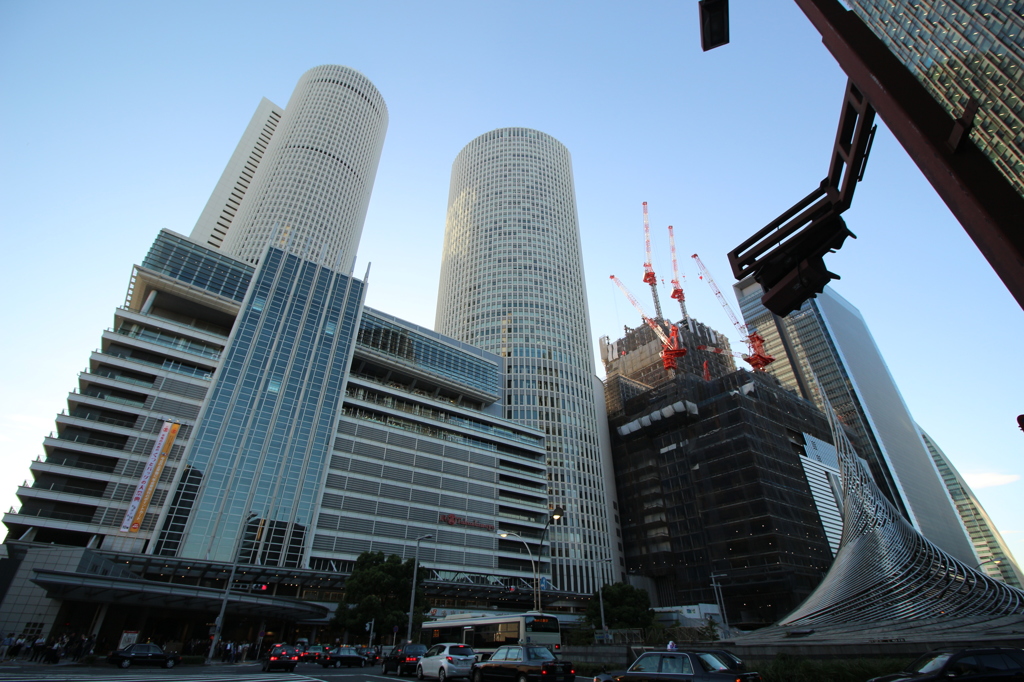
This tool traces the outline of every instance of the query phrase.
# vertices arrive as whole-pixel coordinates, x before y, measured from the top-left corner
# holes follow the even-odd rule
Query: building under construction
[[[606,403],[609,415],[621,411],[624,400],[670,381],[675,373],[682,373],[714,379],[733,372],[736,368],[727,337],[691,317],[676,324],[681,346],[687,349],[686,354],[675,358],[675,372],[666,369],[662,358],[663,344],[648,323],[635,328],[624,327],[624,338],[612,341],[605,335],[598,340],[606,375]],[[720,351],[697,349],[702,346]]]
[[[783,389],[775,378],[762,372],[738,370],[705,380],[700,372],[679,372],[672,378],[661,378],[658,386],[628,396],[621,391],[623,385],[639,388],[638,383],[622,374],[610,375],[608,403],[620,402],[622,407],[609,415],[626,565],[632,583],[648,590],[656,607],[718,602],[717,586],[729,624],[755,627],[769,624],[788,614],[813,591],[829,567],[842,529],[835,494],[836,458],[826,418],[815,406]],[[645,350],[651,344],[638,344],[641,329],[605,348]],[[613,360],[620,366],[643,360],[629,351]],[[652,352],[649,364],[658,365]]]

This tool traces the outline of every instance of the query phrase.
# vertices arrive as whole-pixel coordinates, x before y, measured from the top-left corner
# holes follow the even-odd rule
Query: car
[[[331,667],[338,668],[343,666],[348,667],[364,667],[367,661],[365,657],[359,653],[357,649],[353,647],[337,647],[337,648],[325,650],[318,662],[325,668]]]
[[[424,644],[407,643],[396,646],[387,654],[381,657],[381,674],[386,675],[391,671],[395,671],[399,676],[415,672],[421,658],[427,652],[427,648]]]
[[[746,668],[744,662],[739,658],[727,650],[717,649],[687,649],[687,653],[707,653],[712,654],[731,670],[735,672],[746,672]],[[601,672],[594,676],[593,682],[613,682],[615,679],[624,675],[626,671],[615,671],[611,672]]]
[[[261,656],[262,670],[266,672],[279,669],[289,672],[294,671],[301,657],[301,653],[297,648],[284,644],[275,644]]]
[[[416,671],[418,679],[435,678],[442,682],[449,678],[463,677],[468,678],[471,674],[473,665],[476,661],[476,655],[473,649],[469,645],[454,643],[441,643],[433,646],[424,654],[420,661]]]
[[[133,665],[158,665],[168,668],[172,668],[181,662],[181,656],[176,652],[165,652],[161,646],[151,643],[136,643],[112,652],[107,657],[107,662],[122,668],[128,668]]]
[[[614,676],[615,682],[723,682],[727,680],[741,682],[762,682],[762,677],[756,672],[739,672],[730,668],[730,664],[717,654],[709,651],[667,650],[643,653],[624,673]]]
[[[941,648],[924,654],[900,672],[874,678],[868,682],[900,682],[911,679],[915,682],[925,682],[963,677],[974,682],[984,682],[1015,679],[1024,679],[1024,649],[1009,647],[978,647],[974,648]]]
[[[561,661],[546,647],[537,645],[507,645],[498,648],[488,660],[475,663],[471,675],[472,682],[539,682],[542,678],[547,682],[575,682],[575,671],[571,662]]]
[[[312,645],[305,649],[300,655],[300,662],[318,662],[325,652],[327,648],[322,645]]]
[[[375,647],[357,647],[358,651],[366,660],[367,665],[376,665],[379,659],[379,655]]]

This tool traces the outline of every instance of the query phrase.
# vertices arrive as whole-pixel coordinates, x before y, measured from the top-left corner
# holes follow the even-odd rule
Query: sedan
[[[331,667],[338,668],[343,666],[348,667],[362,667],[366,665],[366,658],[358,652],[357,648],[351,647],[338,647],[338,648],[326,650],[319,659],[319,663],[325,668]]]
[[[762,682],[761,676],[755,672],[739,672],[730,669],[730,665],[713,653],[676,650],[661,652],[648,652],[641,655],[624,674],[615,677],[616,682],[725,682],[726,680],[748,682]]]
[[[434,645],[423,656],[416,671],[418,679],[437,678],[439,682],[445,682],[447,678],[462,677],[468,678],[476,661],[475,651],[470,646],[463,644],[447,643]]]
[[[262,670],[266,672],[278,669],[293,672],[298,664],[301,654],[299,650],[285,644],[276,644],[261,656]]]
[[[511,645],[499,647],[489,659],[475,664],[471,676],[472,682],[539,682],[543,679],[547,682],[575,682],[575,672],[572,663],[558,660],[552,652],[545,647],[533,645]]]
[[[110,653],[107,658],[107,662],[122,668],[128,668],[133,665],[158,665],[171,669],[181,661],[180,655],[176,652],[166,652],[158,645],[150,643],[137,643]]]
[[[903,682],[909,680],[916,682],[923,682],[963,677],[974,682],[989,682],[1024,679],[1024,650],[1007,647],[985,647],[987,648],[951,649],[938,649],[920,657],[901,672],[874,678],[870,682]]]

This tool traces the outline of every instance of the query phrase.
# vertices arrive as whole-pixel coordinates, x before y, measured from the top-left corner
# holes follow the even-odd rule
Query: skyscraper
[[[561,143],[545,133],[525,128],[503,128],[478,136],[457,155],[452,169],[435,325],[437,331],[504,357],[505,382],[503,392],[507,418],[542,429],[547,436],[550,506],[564,508],[565,517],[548,528],[554,585],[559,589],[590,594],[620,571],[619,548],[613,541],[616,502],[611,477],[601,383],[595,374],[570,152]],[[518,530],[543,546],[543,526],[528,523]]]
[[[1021,572],[1001,535],[969,486],[936,443],[927,433],[919,429],[927,450],[932,457],[953,500],[973,543],[979,560],[978,569],[993,578],[1020,589],[1024,586],[1024,576]]]
[[[858,455],[865,459],[882,494],[930,541],[969,566],[977,563],[972,545],[934,463],[921,441],[915,424],[862,316],[857,309],[830,288],[783,319],[761,306],[762,288],[751,277],[733,285],[748,330],[759,333],[766,340],[765,349],[776,360],[766,368],[788,389],[825,408],[814,384],[819,385],[841,421]]]
[[[363,306],[366,285],[350,272],[386,124],[386,108],[372,84],[351,68],[328,66],[307,71],[285,111],[263,100],[190,238],[163,229],[131,275],[127,296],[78,381],[32,469],[33,481],[17,489],[22,508],[4,514],[9,537],[0,549],[0,627],[37,636],[84,631],[115,643],[125,629],[165,643],[207,639],[210,622],[225,604],[229,638],[252,640],[263,630],[287,640],[314,634],[296,621],[328,618],[357,557],[365,550],[421,559],[428,588],[445,608],[484,610],[500,605],[519,610],[532,600],[534,561],[494,533],[515,524],[536,527],[550,516],[544,431],[510,421],[501,402],[506,359]]]
[[[980,2],[972,0],[849,0],[853,10],[925,86],[954,118],[959,118],[971,97],[980,105],[970,136],[1020,193],[1024,193],[1024,79],[1020,76],[1024,70],[1024,6],[1019,2]]]
[[[348,274],[353,267],[389,120],[387,108],[379,92],[365,76],[347,67],[327,65],[310,69],[300,79],[275,130],[266,145],[266,152],[220,248],[229,255],[255,265],[273,234],[278,233],[319,263]],[[245,136],[239,150],[250,140]],[[234,205],[229,192],[228,205]]]

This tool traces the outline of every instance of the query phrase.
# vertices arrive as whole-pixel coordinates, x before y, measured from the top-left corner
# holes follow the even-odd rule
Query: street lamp
[[[602,628],[602,643],[607,635],[607,627],[605,617],[605,613],[603,605],[603,588],[605,584],[603,566],[602,569],[602,583],[599,587],[598,593],[599,597],[600,612]],[[601,559],[601,564],[606,563],[610,564],[613,560],[610,558]]]
[[[417,587],[418,552],[421,540],[434,538],[433,534],[426,534],[415,538],[414,568],[412,582],[412,587],[410,599],[409,616],[406,641],[411,641],[413,623],[414,605]]]
[[[712,583],[711,584],[715,594],[716,602],[720,609],[720,614],[722,618],[725,631],[727,635],[729,628],[725,608],[724,597],[721,592],[721,584],[716,582],[715,578],[722,577],[727,577],[727,574],[721,573],[717,574],[711,574]]]
[[[502,538],[514,537],[520,540],[524,545],[530,558],[535,590],[534,601],[536,604],[536,592],[539,582],[539,576],[537,563],[534,558],[529,545],[524,538],[520,534],[510,531],[500,531],[496,534]]]
[[[537,558],[535,560],[526,540],[520,534],[510,531],[498,531],[498,536],[504,538],[511,536],[518,538],[525,545],[529,555],[533,569],[534,579],[534,611],[540,613],[542,604],[540,586],[540,573],[539,560],[543,553],[543,545],[549,525],[554,521],[561,519],[565,514],[564,508],[556,507],[550,514],[545,524],[540,537],[540,547]]]

